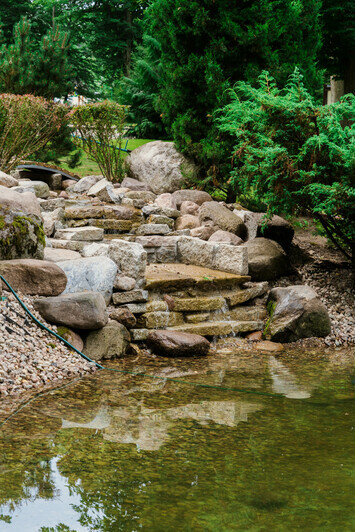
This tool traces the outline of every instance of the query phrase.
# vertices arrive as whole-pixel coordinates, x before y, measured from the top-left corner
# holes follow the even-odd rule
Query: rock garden
[[[185,171],[190,163],[168,142],[154,141],[134,150],[126,160],[127,175],[120,184],[113,184],[100,175],[90,175],[79,180],[63,178],[61,174],[18,170],[0,176],[0,273],[25,302],[37,318],[94,361],[104,361],[139,353],[170,357],[208,355],[211,342],[218,337],[237,336],[247,345],[251,343],[262,352],[282,350],[282,344],[323,337],[327,343],[339,345],[350,342],[353,323],[346,300],[340,320],[337,307],[327,308],[329,302],[309,273],[309,265],[317,262],[294,235],[294,229],[288,221],[278,216],[267,219],[265,213],[252,212],[241,205],[219,201],[203,191],[186,187]],[[94,366],[49,333],[40,329],[26,314],[3,282],[0,320],[0,346],[3,354],[0,383],[0,394],[10,394],[94,370]],[[331,314],[336,323],[336,335],[332,329]]]

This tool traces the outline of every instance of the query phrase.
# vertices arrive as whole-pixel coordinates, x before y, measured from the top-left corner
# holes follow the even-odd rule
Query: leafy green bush
[[[44,98],[31,95],[0,94],[0,169],[7,172],[15,168],[19,162],[27,159],[28,157],[42,149],[60,130],[68,120],[68,110],[63,106],[44,99]]]
[[[76,139],[78,146],[83,148],[86,153],[97,163],[104,176],[110,181],[121,181],[124,175],[124,165],[121,151],[128,107],[107,100],[100,102],[87,104],[74,108],[71,112],[71,117],[73,125],[76,130]]]
[[[265,71],[260,75],[257,89],[245,82],[238,82],[231,93],[232,102],[221,110],[222,114],[218,120],[220,130],[234,136],[235,144],[232,156],[233,167],[230,180],[237,193],[251,194],[267,204],[269,214],[278,213],[296,214],[300,212],[307,212],[321,223],[328,237],[349,258],[355,235],[354,212],[355,191],[353,179],[355,167],[354,119],[355,99],[353,95],[346,95],[340,102],[327,106],[317,106],[304,86],[300,72],[296,68],[285,89],[279,90],[274,79]]]

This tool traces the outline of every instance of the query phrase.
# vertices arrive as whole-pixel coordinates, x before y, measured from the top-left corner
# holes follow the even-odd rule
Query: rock
[[[57,328],[57,330],[58,334],[78,350],[82,352],[84,347],[84,343],[81,337],[77,333],[66,327],[61,326]]]
[[[57,263],[61,261],[72,260],[80,259],[81,257],[80,253],[78,252],[65,249],[46,247],[44,250],[44,260]]]
[[[142,208],[142,213],[147,216],[153,215],[153,214],[165,216],[173,218],[177,218],[180,216],[180,212],[176,209],[172,209],[167,207],[162,207],[155,204],[151,205],[147,205]]]
[[[45,211],[54,211],[60,208],[64,209],[65,207],[65,200],[62,198],[57,197],[59,198],[51,198],[43,200],[44,199],[40,199],[40,207],[42,212]]]
[[[148,312],[139,316],[137,321],[139,328],[156,329],[164,329],[167,327],[177,326],[184,323],[183,315],[177,312],[157,311],[152,312]]]
[[[125,188],[132,190],[139,191],[149,191],[150,189],[148,185],[136,179],[125,177],[120,185],[120,187]]]
[[[114,288],[121,291],[130,291],[134,289],[136,285],[136,280],[131,277],[126,276],[124,275],[118,274],[115,279],[114,284]]]
[[[103,179],[103,175],[89,175],[91,176],[86,176],[82,178],[77,182],[76,181],[75,185],[70,186],[70,191],[80,194],[87,192],[94,184]]]
[[[99,241],[103,240],[104,230],[101,228],[99,228],[88,226],[84,227],[75,228],[67,229],[61,229],[56,232],[55,238],[64,240],[75,241]]]
[[[161,356],[170,357],[199,356],[208,355],[210,344],[204,337],[194,334],[180,332],[160,330],[156,330],[154,331],[150,331],[147,338],[147,343],[153,350],[153,352]]]
[[[90,358],[95,360],[119,358],[124,356],[126,352],[130,339],[129,331],[120,323],[111,319],[101,330],[89,333],[85,341],[84,353]]]
[[[55,296],[61,294],[65,289],[67,282],[67,278],[63,270],[57,265],[52,262],[42,260],[30,259],[16,259],[12,260],[0,261],[0,273],[9,283],[15,291],[23,294],[32,295]]]
[[[121,308],[114,309],[110,314],[110,319],[113,320],[117,321],[122,324],[122,325],[128,329],[132,328],[136,325],[137,321],[134,315],[128,308],[124,307],[119,307]]]
[[[164,193],[157,196],[154,203],[158,206],[164,208],[173,209],[177,209],[176,201],[175,200],[172,194],[168,193]]]
[[[247,251],[244,246],[232,246],[227,244],[208,242],[195,238],[183,236],[178,239],[178,256],[181,263],[195,265],[245,276],[248,272],[248,256]]]
[[[0,185],[6,187],[10,188],[18,185],[18,180],[13,177],[12,176],[1,171],[0,172]]]
[[[212,197],[206,192],[197,190],[189,189],[182,190],[178,190],[173,193],[173,197],[177,205],[177,208],[180,208],[183,202],[190,201],[188,202],[193,202],[199,205],[199,206],[206,202],[210,202],[213,201]]]
[[[83,257],[104,256],[108,257],[109,245],[110,244],[102,243],[91,243],[93,244],[88,244],[83,248],[82,255]]]
[[[110,302],[113,290],[114,283],[117,272],[117,266],[112,260],[107,257],[97,256],[99,257],[88,257],[79,259],[62,261],[57,263],[67,276],[68,282],[64,293],[75,293],[87,291],[94,292],[98,292],[102,294],[107,304]]]
[[[45,242],[45,235],[43,230],[42,221],[40,217],[33,214],[29,214],[19,211],[14,207],[2,206],[2,197],[0,200],[0,260],[6,260],[24,258],[31,258],[42,259]]]
[[[192,231],[190,233],[191,237],[199,238],[202,240],[209,240],[212,234],[218,230],[218,228],[213,226],[201,226],[190,230]]]
[[[241,207],[238,209],[234,209],[233,213],[240,217],[243,221],[245,225],[247,230],[247,234],[245,240],[251,240],[257,237],[258,218],[256,213],[246,210]]]
[[[272,240],[269,240],[265,238],[256,238],[250,241],[239,247],[246,248],[248,253],[249,275],[256,281],[264,281],[273,280],[287,274],[289,266],[286,254],[279,244]]]
[[[199,222],[199,217],[188,214],[185,214],[177,218],[175,225],[176,230],[193,229],[199,227],[200,223]]]
[[[253,342],[260,341],[261,341],[263,336],[262,331],[255,331],[246,335],[246,339]]]
[[[266,340],[265,341],[261,341],[257,343],[254,347],[258,350],[267,353],[275,353],[284,351],[284,345]]]
[[[106,304],[102,294],[95,292],[82,292],[78,293],[63,294],[56,297],[41,298],[35,301],[34,306],[45,320],[51,323],[67,326],[75,329],[86,330],[94,330],[104,327],[108,320],[108,315],[106,309]]]
[[[134,278],[140,286],[144,283],[145,275],[145,271],[147,263],[147,254],[142,245],[138,243],[116,239],[111,241],[109,246],[108,255],[117,265],[120,273]],[[150,238],[148,237],[140,237],[143,238]]]
[[[131,291],[116,293],[113,294],[113,303],[116,305],[122,305],[128,303],[139,302],[143,302],[147,301],[149,296],[148,291],[139,289],[136,289]]]
[[[5,207],[12,211],[12,212],[16,211],[21,212],[27,214],[32,214],[41,217],[41,210],[39,202],[34,193],[30,192],[22,193],[16,192],[13,187],[10,189],[4,186],[0,186],[0,207]]]
[[[69,199],[69,196],[67,192],[63,190],[62,190],[59,195],[59,197],[63,198],[64,199]]]
[[[50,190],[48,184],[42,181],[20,181],[18,186],[14,187],[14,191],[20,193],[33,192],[37,198],[48,198],[50,194]]]
[[[172,142],[154,141],[143,145],[132,151],[130,155],[125,159],[131,176],[147,184],[151,190],[157,194],[168,192],[173,192],[181,188],[185,182],[185,174],[194,173],[195,169],[193,165],[181,154],[176,150]]]
[[[270,319],[264,333],[277,341],[293,342],[301,338],[316,337],[324,337],[331,333],[331,325],[329,316],[327,310],[313,289],[306,285],[296,285],[292,286],[275,288],[270,291],[268,299],[267,306],[270,315]]]
[[[181,203],[181,205],[180,209],[181,215],[187,214],[194,215],[198,215],[198,212],[200,207],[197,203],[190,201],[185,201]]]
[[[77,183],[78,182],[72,179],[64,179],[66,180],[62,180],[61,186],[63,190],[67,190],[70,187],[74,187]]]
[[[129,191],[125,194],[127,198],[135,200],[142,200],[144,204],[146,204],[153,203],[156,199],[157,195],[150,191],[146,191],[142,190],[144,191]]]
[[[142,224],[138,229],[136,233],[139,235],[164,235],[170,232],[170,227],[166,224]]]
[[[174,219],[166,216],[153,214],[148,217],[147,223],[152,224],[166,224],[171,230],[174,226]]]
[[[64,209],[59,208],[49,212],[43,212],[42,215],[44,221],[43,224],[43,228],[46,235],[47,236],[51,237],[56,229],[60,230],[63,226],[64,218]]]
[[[50,189],[55,190],[53,191],[60,190],[62,187],[62,175],[59,173],[51,173],[53,174],[46,175],[46,182],[50,188]]]
[[[97,182],[87,191],[87,195],[92,197],[96,197],[104,202],[111,203],[116,203],[117,199],[114,192],[114,188],[112,184],[106,179],[102,179]]]
[[[124,220],[130,220],[136,218],[138,215],[136,210],[127,206],[117,205],[113,206],[109,205],[74,205],[65,209],[65,217],[68,219],[87,219],[106,218]]]
[[[245,238],[247,234],[246,227],[241,218],[232,212],[225,206],[217,202],[211,201],[213,202],[206,202],[200,207],[199,216],[201,225],[205,225],[210,222],[219,227],[221,230],[233,233],[243,239]]]
[[[243,244],[243,240],[241,238],[230,232],[221,230],[218,230],[212,234],[208,240],[210,242],[221,242],[236,246],[242,244]]]
[[[290,223],[282,217],[275,215],[269,220],[265,221],[265,213],[256,213],[257,227],[257,236],[266,238],[275,241],[282,246],[283,249],[288,250],[290,246],[294,236],[294,230]]]

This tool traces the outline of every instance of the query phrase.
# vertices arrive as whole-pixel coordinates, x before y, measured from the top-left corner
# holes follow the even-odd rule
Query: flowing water
[[[151,379],[106,371],[99,372],[34,400],[3,425],[0,434],[0,531],[36,532],[107,531],[320,531],[347,531],[353,529],[352,510],[351,452],[354,432],[352,415],[350,367],[348,363],[341,363],[341,353],[331,356],[290,353],[277,358],[251,352],[237,353],[226,340],[217,347],[217,353],[203,360],[129,359],[115,364],[115,368],[144,372],[191,383],[203,383],[212,386],[207,388],[161,379]]]

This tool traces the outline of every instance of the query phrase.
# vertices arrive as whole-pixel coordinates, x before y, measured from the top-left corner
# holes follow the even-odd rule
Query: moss
[[[0,230],[4,229],[6,225],[5,218],[4,216],[0,216]]]
[[[7,213],[5,209],[6,218],[3,214],[0,217],[0,240],[0,255],[1,259],[9,260],[23,256],[36,256],[45,247],[45,234],[41,224],[37,222],[29,216],[18,214]],[[26,237],[34,233],[35,238]]]
[[[60,327],[57,327],[57,331],[58,335],[64,338],[66,340],[70,333],[70,330],[66,327],[62,326],[58,326]]]
[[[263,332],[263,338],[266,338],[267,336],[267,332],[270,326],[275,310],[276,306],[276,302],[274,301],[269,301],[267,304],[267,311],[269,315],[269,317],[265,325]]]

